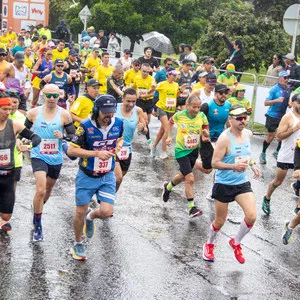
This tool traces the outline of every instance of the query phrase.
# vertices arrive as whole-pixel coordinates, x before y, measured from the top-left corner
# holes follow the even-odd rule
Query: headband
[[[236,115],[234,116],[239,115],[246,113],[248,111],[244,108],[240,107],[240,108],[235,109],[229,112],[229,115]]]
[[[0,107],[5,106],[11,106],[12,104],[12,102],[10,98],[0,98]]]

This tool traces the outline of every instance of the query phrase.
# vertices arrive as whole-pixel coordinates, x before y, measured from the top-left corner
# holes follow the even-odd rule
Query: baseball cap
[[[94,103],[95,106],[98,107],[101,112],[106,114],[107,113],[115,113],[116,111],[117,102],[115,98],[111,95],[105,94],[106,95],[101,95],[97,97]]]
[[[55,47],[55,46],[54,42],[50,41],[48,44],[48,47],[52,48],[50,47]]]
[[[279,77],[289,77],[290,76],[289,73],[285,72],[287,71],[282,71],[279,73]]]
[[[74,49],[72,49],[69,51],[69,55],[74,56],[78,56],[78,52]]]
[[[93,49],[93,51],[98,52],[100,52],[100,50],[99,46],[94,46]]]
[[[209,72],[204,71],[200,73],[199,73],[198,77],[202,77],[201,78],[209,74],[207,73]]]
[[[183,59],[182,62],[183,65],[192,65],[192,61],[188,59]]]
[[[129,49],[125,49],[124,52],[126,54],[131,54],[131,51]]]
[[[300,93],[298,93],[294,95],[293,96],[291,100],[292,102],[295,101],[300,101]]]
[[[228,91],[229,91],[229,88],[227,88],[227,85],[219,83],[218,82],[215,86],[215,92]]]
[[[217,79],[216,75],[212,72],[208,73],[206,80],[206,83],[211,84],[215,84],[217,83]]]
[[[172,75],[176,76],[179,74],[177,73],[175,68],[170,67],[170,68],[167,69],[167,73],[168,75]]]
[[[87,29],[91,30],[95,30],[94,26],[91,26]]]
[[[282,58],[285,58],[292,60],[295,60],[295,55],[291,53],[289,53]]]
[[[61,59],[56,59],[54,62],[55,65],[60,64],[64,64],[64,61]]]
[[[90,86],[95,86],[99,85],[100,87],[100,85],[99,81],[93,78],[91,79],[89,79],[87,83],[88,88]]]
[[[18,52],[16,52],[16,54],[14,56],[15,61],[20,62],[24,62],[25,58],[24,60],[24,52],[20,51]]]
[[[47,36],[46,35],[42,35],[42,39],[47,39]]]
[[[247,113],[247,109],[246,109],[243,107],[239,107],[237,108],[236,108],[232,110],[229,111],[229,115],[233,116],[237,116],[242,114],[246,114]]]
[[[226,70],[229,72],[235,72],[235,66],[233,64],[229,64],[226,66]]]
[[[208,57],[203,60],[203,64],[213,64],[214,62],[214,60],[212,58]]]
[[[241,84],[238,84],[236,87],[236,91],[242,91],[240,90],[245,91],[245,86]]]
[[[0,54],[7,54],[7,53],[4,48],[0,48]]]

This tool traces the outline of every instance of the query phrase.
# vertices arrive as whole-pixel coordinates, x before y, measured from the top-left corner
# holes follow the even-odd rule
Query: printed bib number
[[[147,93],[147,90],[145,89],[140,89],[138,90],[139,92],[139,97],[145,97]]]
[[[120,151],[117,154],[117,155],[120,161],[121,160],[127,160],[129,158],[130,152],[130,151],[129,147],[122,147]]]
[[[96,157],[95,156],[94,163],[94,173],[98,173],[102,174],[107,173],[111,170],[112,164],[112,157],[111,157],[107,160],[102,160]]]
[[[166,98],[166,106],[169,107],[175,107],[176,105],[176,98]]]
[[[243,156],[235,157],[235,163],[238,163],[240,161],[247,161],[247,164],[249,164],[250,160],[250,156],[246,155],[248,156]]]
[[[10,164],[11,162],[10,149],[1,149],[0,152],[0,166],[5,166]]]
[[[57,154],[58,152],[58,139],[42,139],[41,143],[40,144],[40,153],[43,154]]]
[[[189,149],[194,148],[198,146],[200,141],[200,135],[193,135],[189,136],[185,136],[184,138],[184,142],[185,148]]]

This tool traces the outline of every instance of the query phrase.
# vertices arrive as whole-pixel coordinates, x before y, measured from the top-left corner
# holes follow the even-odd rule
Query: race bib
[[[176,105],[176,98],[166,98],[166,106],[169,107],[175,107]]]
[[[77,70],[73,69],[71,69],[70,72],[70,76],[73,78],[75,78],[77,73]]]
[[[94,159],[94,168],[93,172],[96,173],[102,174],[107,173],[111,170],[112,164],[112,157],[111,157],[107,160],[102,160],[96,157]]]
[[[40,153],[43,154],[57,154],[58,152],[58,139],[42,139],[41,143],[40,144]]]
[[[248,165],[250,161],[250,157],[248,154],[247,156],[243,156],[235,157],[235,163],[237,163],[242,160],[243,161],[247,161],[247,163]]]
[[[63,99],[64,97],[65,99],[65,91],[63,89],[59,89],[59,98]]]
[[[147,94],[147,90],[145,89],[138,89],[139,93],[139,97],[145,97]]]
[[[0,152],[0,166],[5,166],[10,164],[11,162],[10,149],[1,149]]]
[[[183,98],[187,98],[189,95],[189,89],[185,89],[184,92],[180,93],[179,97]]]
[[[200,140],[200,135],[191,135],[189,136],[185,136],[184,139],[184,145],[186,149],[196,148],[199,144]]]
[[[123,147],[122,147],[120,151],[117,154],[117,155],[120,161],[121,160],[127,160],[129,158],[130,152],[130,148],[125,146]]]

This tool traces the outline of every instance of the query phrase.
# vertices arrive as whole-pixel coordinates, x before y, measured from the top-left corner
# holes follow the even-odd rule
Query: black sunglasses
[[[0,53],[0,56],[6,56],[8,54],[4,53]]]
[[[218,93],[221,95],[225,94],[226,96],[228,93],[228,91],[219,91]]]

